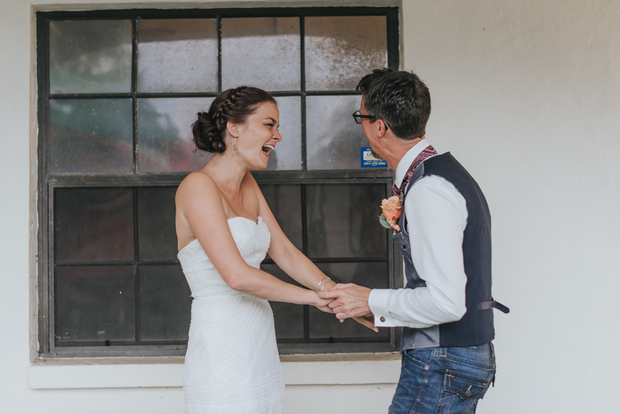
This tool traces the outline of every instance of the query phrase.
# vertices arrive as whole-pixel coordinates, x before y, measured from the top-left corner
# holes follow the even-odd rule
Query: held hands
[[[359,323],[378,333],[378,329],[374,325],[374,317],[371,312],[368,304],[368,300],[371,289],[353,284],[337,284],[331,290],[318,292],[319,297],[323,299],[332,299],[327,305],[342,323],[346,318],[353,318]]]

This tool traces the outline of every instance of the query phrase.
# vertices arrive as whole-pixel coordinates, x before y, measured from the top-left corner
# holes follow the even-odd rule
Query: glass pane
[[[242,85],[255,86],[268,91],[293,90],[300,90],[300,37],[299,18],[237,18],[233,19],[222,19],[222,79],[223,89],[233,88]]]
[[[50,93],[110,93],[131,92],[131,86],[132,23],[128,20],[75,20],[71,21],[50,21]]]
[[[132,108],[130,99],[74,99],[70,100],[50,100],[50,149],[49,160],[51,173],[129,173],[133,171],[133,143]]]
[[[161,20],[139,20],[138,33],[138,91],[143,92],[205,92],[217,90],[218,51],[217,46],[217,28],[215,19],[163,19]]]
[[[177,241],[175,227],[175,196],[177,187],[143,187],[138,190],[138,211],[139,253],[141,261],[157,260],[155,261],[172,260],[177,261]]]
[[[128,261],[133,260],[134,253],[133,240],[133,197],[131,188],[63,188],[54,190],[54,249],[56,262],[69,261]]]
[[[357,84],[362,77],[376,68],[382,68],[387,66],[387,49],[386,20],[385,16],[340,16],[336,17],[306,17],[305,22],[305,42],[306,90],[354,90]]]
[[[266,170],[301,170],[301,97],[277,97],[276,99],[280,115],[280,124],[279,131],[282,137],[282,141],[277,144],[275,150],[269,153],[269,162]]]
[[[197,170],[203,167],[210,160],[211,155],[201,151],[196,152],[196,147],[193,141],[191,126],[197,119],[197,113],[201,111],[207,112],[214,98],[163,98],[159,99],[138,99],[138,167],[140,172],[184,172]]]
[[[365,338],[373,342],[380,342],[389,340],[389,329],[381,329],[378,334],[351,319],[347,319],[342,324],[332,315],[323,312],[314,307],[310,307],[309,325],[311,339]],[[329,263],[317,264],[317,266],[334,280],[340,283],[353,283],[372,288],[388,288],[388,262],[361,262],[359,263]]]
[[[303,250],[302,220],[301,189],[301,185],[280,185],[274,184],[270,185],[262,184],[260,187],[267,202],[278,223],[285,234],[289,239],[299,250]]]
[[[71,342],[80,341],[93,342],[89,345],[104,345],[108,341],[134,341],[135,316],[134,311],[135,302],[134,285],[134,268],[130,266],[91,266],[69,267],[60,266],[56,268],[54,289],[55,313],[55,328],[56,342],[58,346],[71,345]]]
[[[367,184],[339,185],[306,185],[308,242],[308,256],[313,258],[332,257],[387,257],[388,232],[379,224],[378,217],[381,213],[379,205],[382,199],[386,197],[386,189],[384,184]]]
[[[361,169],[361,148],[369,146],[362,129],[352,118],[351,114],[360,108],[361,96],[308,96],[307,101],[307,116],[306,120],[307,142],[306,146],[307,156],[307,166],[309,170],[344,169]]]
[[[288,303],[276,302],[270,302],[274,315],[277,340],[288,339],[303,339],[304,335],[303,306]],[[286,282],[299,286],[300,285],[287,275],[275,264],[262,264],[261,269]]]
[[[188,336],[191,302],[190,291],[182,271],[180,265],[167,265],[163,266],[140,266],[140,324],[141,340],[147,341],[151,340],[166,341],[186,341]]]

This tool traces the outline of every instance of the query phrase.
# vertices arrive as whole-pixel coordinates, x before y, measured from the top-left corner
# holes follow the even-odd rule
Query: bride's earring
[[[234,141],[232,145],[232,147],[236,152],[237,150],[237,141],[238,137],[234,137]]]

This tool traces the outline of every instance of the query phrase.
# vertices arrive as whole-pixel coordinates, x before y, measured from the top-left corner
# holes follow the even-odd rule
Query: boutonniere
[[[392,228],[396,230],[396,231],[400,231],[400,227],[398,226],[397,222],[401,215],[402,205],[403,200],[402,197],[392,196],[387,199],[383,199],[381,205],[382,213],[379,217],[380,224],[386,228]]]

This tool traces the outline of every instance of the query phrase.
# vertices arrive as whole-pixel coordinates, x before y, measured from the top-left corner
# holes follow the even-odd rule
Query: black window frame
[[[301,141],[302,169],[294,171],[260,171],[252,173],[259,184],[298,184],[302,186],[302,202],[306,184],[383,184],[389,195],[394,173],[387,169],[353,170],[306,170],[306,96],[357,95],[355,91],[306,91],[304,72],[304,17],[353,16],[386,16],[388,66],[394,69],[399,68],[399,7],[305,7],[301,8],[152,9],[36,12],[37,40],[38,124],[39,128],[37,144],[38,168],[37,204],[39,225],[38,232],[38,356],[48,358],[159,356],[183,356],[186,348],[185,344],[106,347],[95,346],[81,347],[54,347],[53,254],[54,250],[53,231],[53,195],[56,188],[134,187],[134,195],[137,187],[177,186],[188,173],[137,173],[137,153],[133,153],[133,173],[97,174],[61,174],[49,172],[49,136],[50,132],[49,103],[52,98],[85,99],[97,97],[131,98],[133,107],[133,137],[135,150],[137,141],[137,100],[141,98],[180,97],[213,97],[220,93],[137,93],[137,21],[143,19],[216,18],[220,29],[222,18],[249,17],[299,17],[301,42],[301,91],[273,92],[274,96],[301,96],[302,130]],[[50,94],[49,75],[49,22],[56,20],[117,20],[132,20],[132,84],[130,93],[90,94]],[[312,343],[279,343],[280,354],[309,354],[398,352],[401,328],[390,328],[390,342],[378,343],[327,343],[323,341]],[[389,286],[393,288],[403,286],[402,259],[386,231],[389,261]],[[221,53],[218,55],[218,91],[222,91]],[[221,52],[221,31],[218,30],[218,48]],[[322,259],[315,262],[329,262],[331,259]]]

